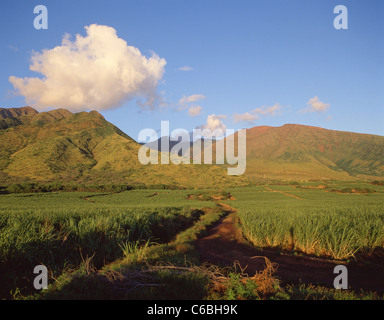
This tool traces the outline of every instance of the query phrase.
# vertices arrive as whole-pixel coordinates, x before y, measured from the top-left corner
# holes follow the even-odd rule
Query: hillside
[[[94,184],[122,183],[127,184],[160,184],[193,187],[228,186],[243,185],[249,183],[249,179],[285,179],[289,180],[330,179],[346,180],[357,179],[384,179],[384,137],[366,134],[328,130],[322,128],[290,124],[279,127],[270,127],[264,126],[247,129],[247,168],[244,176],[228,176],[225,166],[199,165],[141,165],[138,160],[138,151],[141,145],[106,120],[97,111],[73,113],[63,108],[41,113],[30,107],[0,109],[0,185],[18,182],[28,181]],[[152,147],[157,149],[160,139]]]
[[[97,111],[74,113],[62,108],[40,113],[31,108],[16,108],[14,109],[0,109],[0,114],[4,117],[0,121],[0,180],[1,184],[26,181],[39,181],[43,182],[56,181],[67,183],[103,184],[114,183],[141,184],[161,184],[194,187],[210,186],[216,184],[225,184],[236,185],[243,179],[233,179],[227,175],[225,170],[216,166],[194,165],[141,165],[138,160],[138,150],[142,146],[106,120]]]
[[[247,130],[247,168],[245,175],[255,177],[264,177],[280,179],[338,179],[343,180],[358,179],[372,179],[384,177],[384,137],[375,135],[338,131],[302,125],[287,124],[280,127],[259,126]]]

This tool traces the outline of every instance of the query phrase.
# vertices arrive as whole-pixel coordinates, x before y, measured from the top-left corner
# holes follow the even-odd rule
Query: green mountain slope
[[[138,160],[138,153],[141,145],[106,120],[97,111],[73,113],[63,108],[40,113],[30,107],[10,109],[0,109],[0,184],[6,184],[25,181],[39,181],[43,182],[58,181],[65,183],[100,184],[120,183],[135,184],[161,184],[191,187],[235,186],[249,183],[250,179],[268,178],[273,179],[339,179],[339,180],[384,178],[384,137],[372,135],[337,131],[308,126],[287,124],[281,127],[256,127],[247,130],[247,169],[243,176],[228,176],[226,166],[204,165],[141,165]]]
[[[22,181],[61,181],[65,183],[96,183],[100,184],[117,183],[140,184],[171,184],[192,187],[208,187],[220,184],[228,184],[233,185],[244,184],[244,179],[229,177],[224,169],[216,166],[194,165],[141,165],[138,160],[138,152],[141,146],[116,127],[107,121],[97,111],[75,113],[62,109],[39,113],[32,108],[25,112],[17,109],[0,112],[5,115],[0,121],[4,121],[0,130],[0,183],[5,184]]]
[[[281,127],[270,127],[264,126],[247,129],[247,166],[246,175],[256,177],[262,177],[292,179],[340,179],[384,177],[384,137],[380,136],[330,130],[321,128],[301,125],[287,124]]]

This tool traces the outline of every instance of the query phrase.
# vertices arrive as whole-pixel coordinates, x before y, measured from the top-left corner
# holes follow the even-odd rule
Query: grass
[[[32,286],[28,277],[36,264],[48,265],[52,276],[56,277],[68,269],[77,269],[88,257],[93,257],[92,263],[98,268],[134,251],[144,243],[148,245],[151,241],[168,242],[182,230],[186,228],[201,215],[201,207],[210,205],[199,201],[185,201],[186,193],[174,192],[171,196],[164,191],[165,198],[161,201],[154,197],[148,197],[153,191],[144,190],[111,195],[92,193],[66,193],[1,195],[0,200],[0,257],[1,297],[8,297],[10,290],[28,291]]]
[[[379,185],[371,186],[376,192],[364,194],[351,194],[328,192],[330,188],[351,188],[351,183],[339,182],[325,188],[317,188],[318,182],[260,186],[222,190],[134,190],[117,193],[76,192],[41,193],[0,195],[0,234],[2,298],[15,299],[211,299],[219,300],[244,299],[380,299],[384,298],[374,294],[343,291],[303,284],[295,286],[281,286],[272,263],[253,276],[248,276],[236,265],[225,268],[203,264],[194,246],[195,241],[206,234],[208,228],[214,224],[226,212],[215,201],[226,202],[238,210],[239,223],[244,236],[257,246],[343,259],[356,258],[378,254],[378,249],[383,249],[383,187]],[[50,275],[49,290],[36,294],[31,287],[31,271],[35,265],[41,263],[48,266]],[[356,183],[352,187],[366,187]]]
[[[383,208],[384,194],[380,189],[373,193],[363,194],[342,194],[331,192],[326,188],[317,189],[275,185],[275,186],[236,189],[230,190],[237,200],[230,202],[238,211],[243,234],[251,243],[258,247],[270,247],[282,250],[340,259],[349,259],[358,256],[370,256],[375,253],[381,253],[384,248],[384,213]],[[357,190],[361,187],[355,185],[354,189]]]
[[[206,293],[209,280],[206,269],[198,267],[199,263],[199,258],[193,247],[193,242],[206,231],[208,227],[217,221],[223,213],[219,208],[206,208],[205,211],[191,227],[179,233],[174,240],[167,243],[148,245],[148,241],[141,246],[138,242],[123,247],[124,256],[98,270],[91,268],[87,270],[80,268],[71,272],[64,272],[55,282],[50,285],[48,290],[40,294],[26,297],[29,299],[80,299],[86,298],[119,299],[202,299]],[[17,297],[22,299],[22,294]]]

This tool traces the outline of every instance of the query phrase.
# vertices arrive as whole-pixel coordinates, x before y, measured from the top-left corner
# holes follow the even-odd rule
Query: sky
[[[169,121],[171,130],[181,128],[190,131],[196,128],[238,129],[264,125],[279,126],[290,123],[322,127],[328,129],[384,135],[384,2],[380,0],[183,0],[161,0],[61,1],[5,0],[1,2],[0,55],[0,107],[9,108],[29,105],[40,111],[63,107],[73,112],[97,110],[108,120],[136,140],[141,130],[148,128],[159,130],[163,121]],[[334,13],[336,5],[344,5],[348,11],[348,29],[336,29],[333,22],[340,12]],[[48,29],[35,29],[34,20],[41,12],[33,13],[36,5],[44,5],[48,12]]]

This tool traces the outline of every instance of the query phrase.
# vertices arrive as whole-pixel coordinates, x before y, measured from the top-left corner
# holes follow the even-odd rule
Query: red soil
[[[360,262],[349,263],[314,257],[306,255],[295,256],[291,254],[283,253],[276,250],[258,249],[249,245],[239,236],[239,232],[235,226],[236,216],[235,210],[224,204],[219,204],[229,213],[221,221],[211,228],[207,236],[196,241],[196,248],[200,255],[203,261],[220,265],[233,266],[236,260],[240,263],[241,267],[246,267],[244,272],[252,276],[258,271],[263,270],[266,266],[264,257],[267,257],[270,261],[279,264],[275,275],[285,284],[293,284],[304,283],[308,284],[321,285],[332,288],[334,279],[337,275],[333,273],[334,267],[339,264],[343,264],[347,265],[348,271],[348,281],[350,289],[358,290],[361,289],[380,293],[384,293],[384,261],[382,260],[368,263]]]

